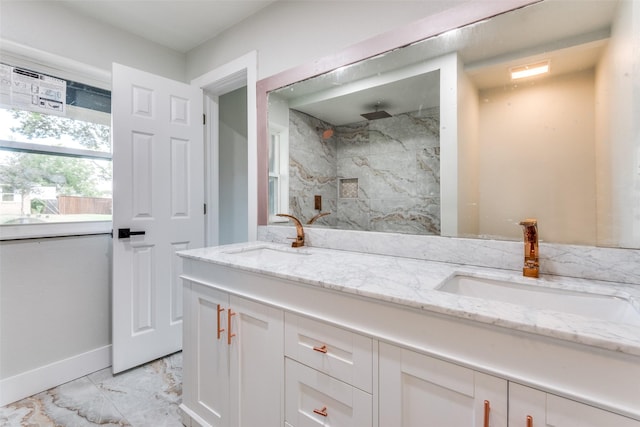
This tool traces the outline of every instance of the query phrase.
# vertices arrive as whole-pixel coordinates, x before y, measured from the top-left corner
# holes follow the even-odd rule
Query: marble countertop
[[[629,301],[640,319],[640,286],[556,276],[542,276],[538,279],[526,278],[516,271],[487,268],[390,256],[370,254],[312,247],[292,248],[288,245],[268,242],[252,242],[183,251],[178,253],[181,257],[227,266],[342,292],[349,293],[442,314],[560,339],[614,351],[640,356],[640,324],[598,319],[554,310],[528,308],[524,300],[522,305],[481,298],[457,295],[437,289],[456,274],[557,290],[586,292]]]

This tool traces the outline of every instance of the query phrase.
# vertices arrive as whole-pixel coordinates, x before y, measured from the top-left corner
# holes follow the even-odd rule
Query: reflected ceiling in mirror
[[[630,1],[601,0],[586,2],[548,0],[432,37],[269,93],[270,160],[269,213],[287,212],[308,220],[321,211],[331,213],[315,222],[319,227],[504,239],[521,239],[518,221],[529,216],[539,219],[541,239],[546,242],[640,248],[640,184],[637,172],[639,127],[631,118],[640,105],[632,86],[638,84],[638,63],[640,14]],[[548,74],[512,81],[510,70],[542,62],[550,64]],[[388,117],[368,121],[362,114],[387,112]]]

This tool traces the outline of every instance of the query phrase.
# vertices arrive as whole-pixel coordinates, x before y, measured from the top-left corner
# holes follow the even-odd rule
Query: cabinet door
[[[233,335],[230,348],[231,380],[230,384],[231,406],[231,425],[244,427],[267,426],[281,426],[283,422],[283,395],[284,391],[283,380],[284,376],[283,363],[284,356],[283,331],[283,314],[282,310],[231,295],[229,306],[232,313],[230,331]]]
[[[322,426],[343,427],[371,427],[373,418],[372,409],[372,396],[365,392],[353,386],[338,380],[286,357],[285,361],[286,379],[285,391],[286,397],[285,426],[300,427],[317,427]]]
[[[575,401],[550,394],[514,383],[509,383],[509,427],[640,427],[640,422]],[[530,421],[526,420],[531,417]]]
[[[445,426],[494,427],[507,427],[507,381],[428,356],[384,343],[379,343],[379,401],[380,427],[438,427]],[[485,410],[488,419],[485,425]]]
[[[189,377],[194,383],[184,385],[190,388],[190,401],[185,404],[206,422],[215,427],[231,426],[229,419],[229,346],[227,342],[226,330],[228,299],[227,294],[208,287],[192,284],[191,301],[190,306],[191,310],[190,335],[194,344],[185,348],[185,352],[190,351],[194,354],[187,359],[193,363]],[[222,330],[219,335],[218,329]]]

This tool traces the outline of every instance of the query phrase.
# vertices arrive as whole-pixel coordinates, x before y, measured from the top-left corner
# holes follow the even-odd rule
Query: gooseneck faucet
[[[518,223],[523,227],[524,239],[524,257],[523,276],[536,278],[539,277],[538,237],[537,219],[526,219]]]
[[[294,221],[296,228],[297,235],[292,243],[291,247],[300,247],[304,246],[304,237],[305,239],[303,225],[299,219],[292,215],[279,213],[275,215],[282,217],[286,217]]]
[[[307,225],[310,225],[320,218],[325,216],[330,215],[330,212],[323,212],[325,213],[320,212],[310,219],[307,223]]]

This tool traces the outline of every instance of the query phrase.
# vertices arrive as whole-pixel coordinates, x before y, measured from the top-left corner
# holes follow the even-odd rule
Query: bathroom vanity
[[[184,367],[183,406],[186,424],[221,426],[299,426],[592,427],[640,427],[640,229],[637,219],[638,181],[636,160],[638,124],[629,119],[639,103],[631,94],[638,76],[639,7],[632,1],[579,2],[511,0],[502,2],[474,1],[257,82],[258,242],[180,252],[184,262]],[[521,230],[516,220],[531,216],[541,221],[540,278],[523,277]],[[543,80],[514,82],[507,71],[541,61],[552,61],[551,73]],[[322,211],[332,213],[305,230],[274,226],[282,212],[308,221]],[[362,122],[364,99],[390,114],[389,121]],[[526,100],[540,88],[555,95],[538,104]],[[565,89],[589,95],[565,106]],[[281,243],[296,235],[297,249]],[[536,272],[539,253],[528,250]],[[590,50],[587,63],[572,59]]]
[[[523,278],[521,272],[313,247],[292,248],[284,243],[255,242],[180,252],[184,265],[184,349],[183,408],[186,424],[221,426],[306,426],[310,425],[393,426],[443,425],[452,426],[538,426],[640,427],[640,291],[637,286],[545,275],[539,279]],[[468,289],[482,289],[484,296],[470,294]],[[515,296],[504,295],[502,289],[515,289]],[[549,304],[553,301],[563,301],[556,308]],[[536,295],[543,295],[537,308]]]

